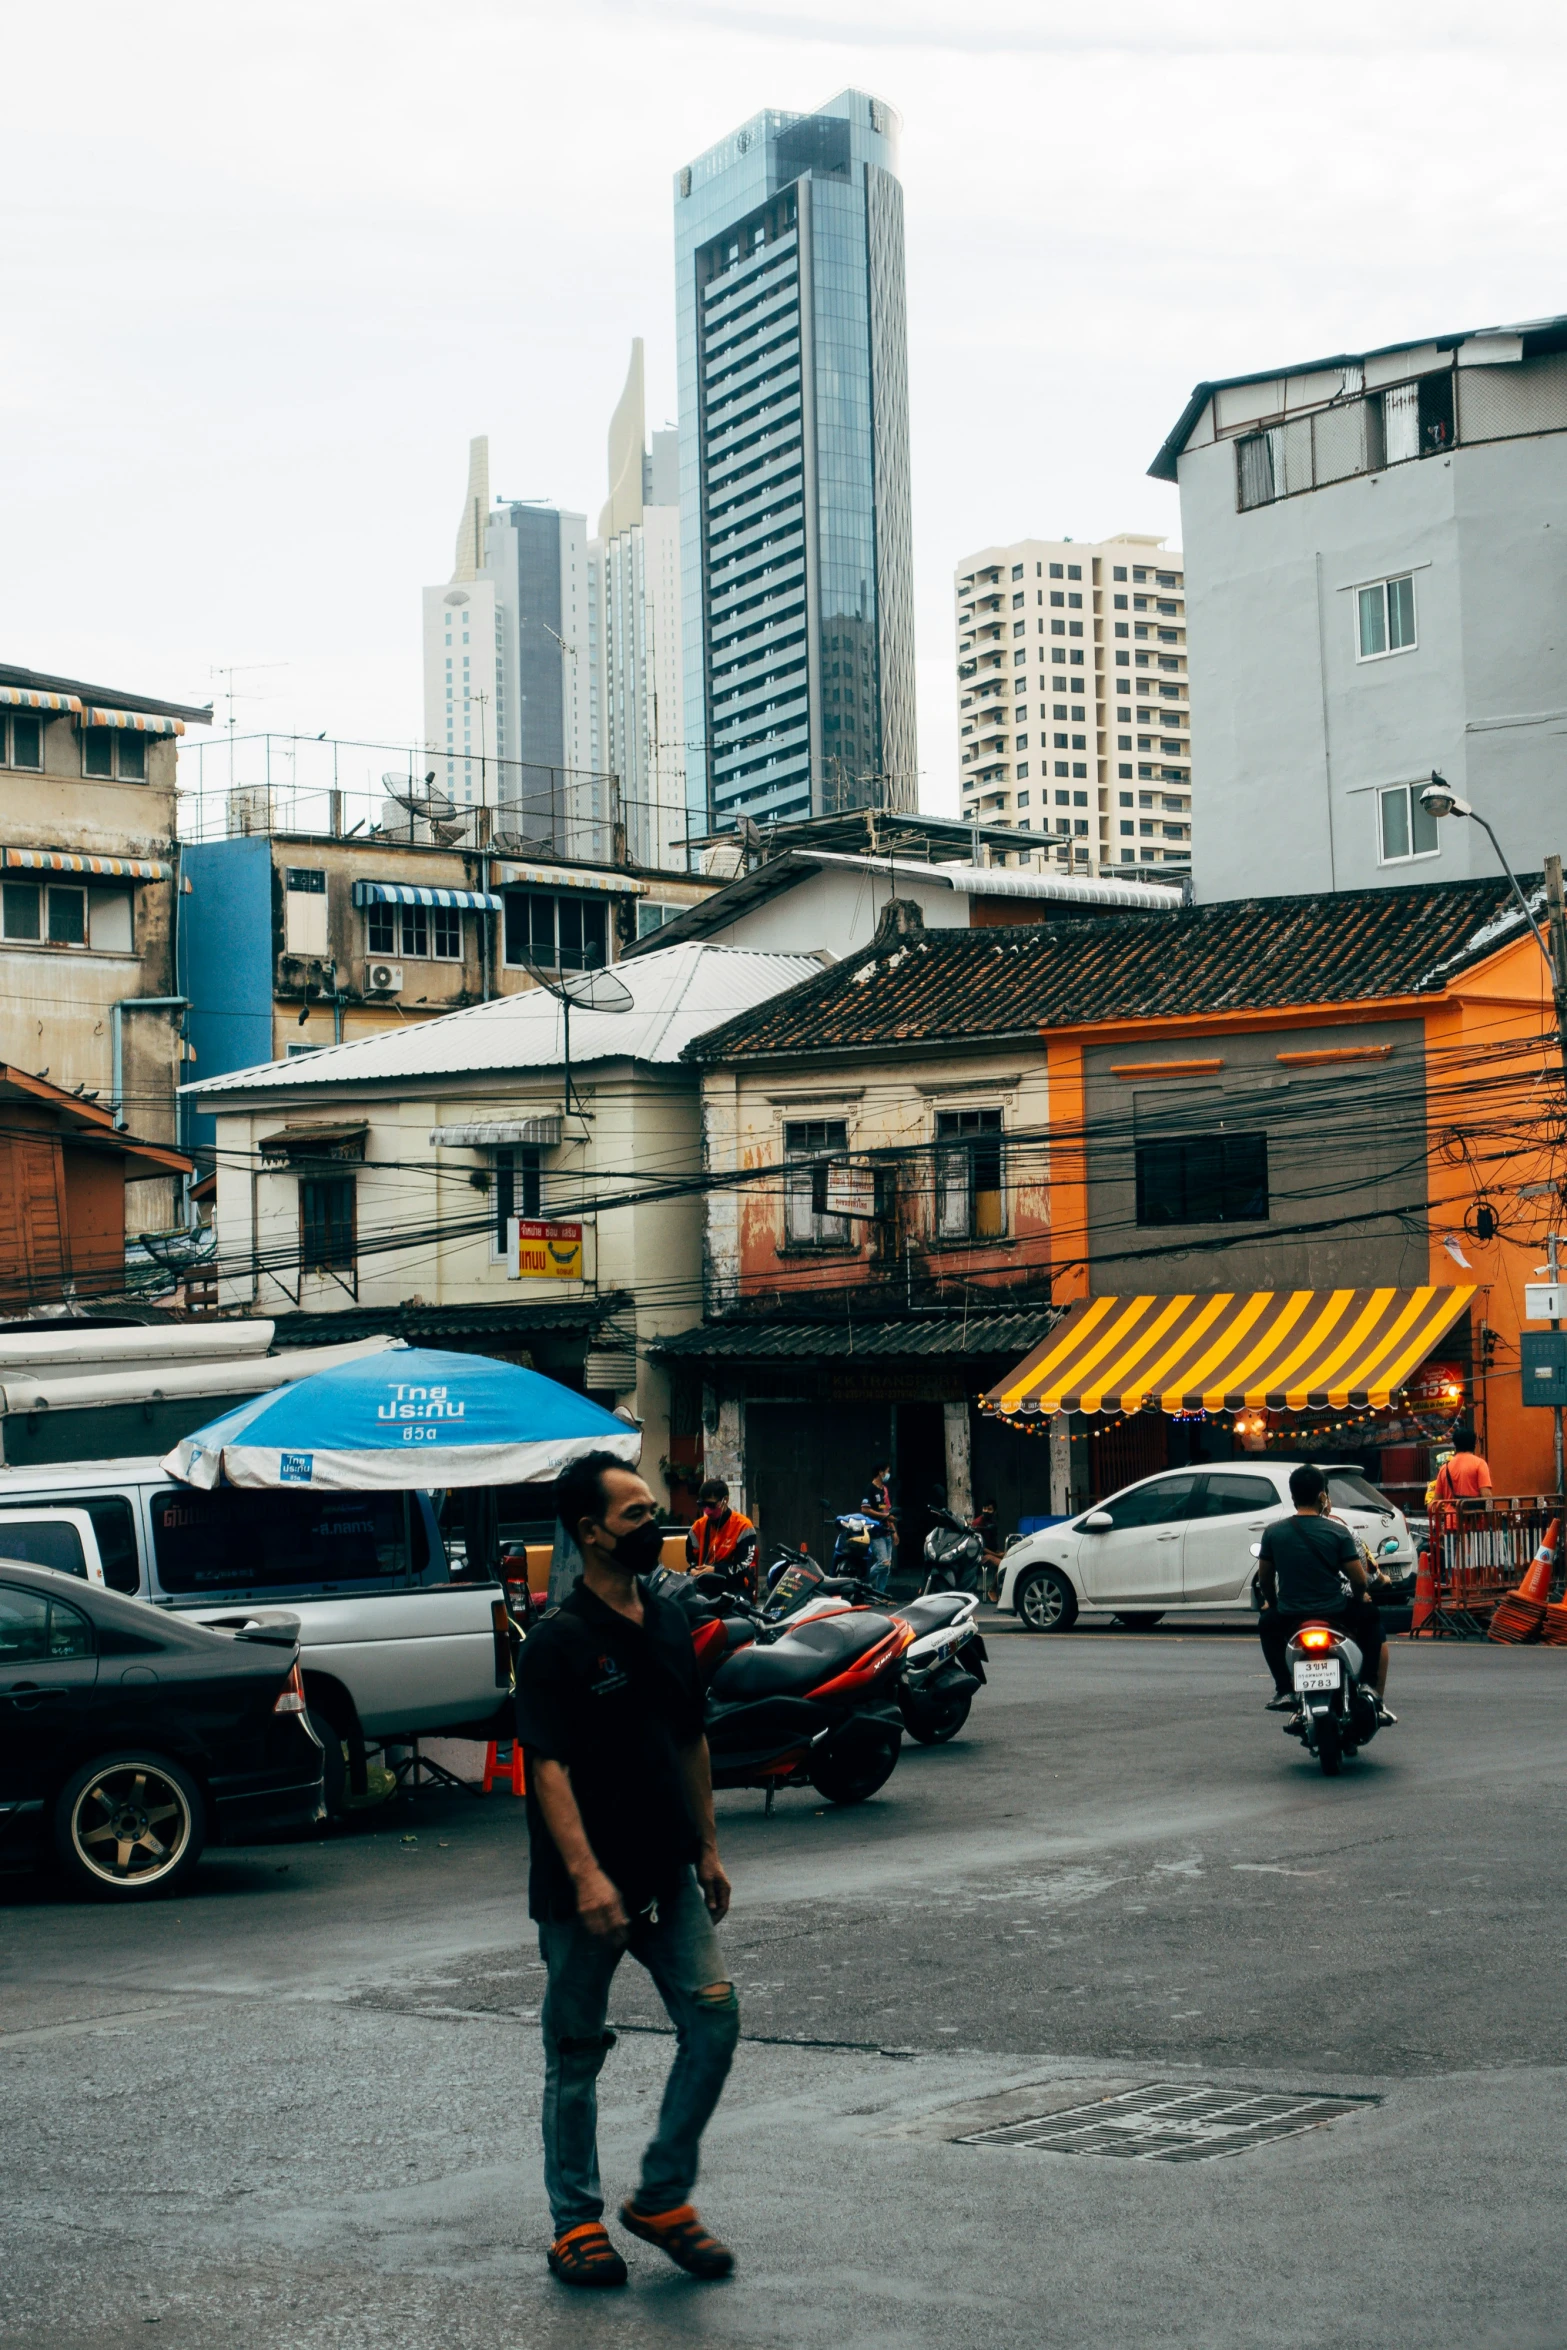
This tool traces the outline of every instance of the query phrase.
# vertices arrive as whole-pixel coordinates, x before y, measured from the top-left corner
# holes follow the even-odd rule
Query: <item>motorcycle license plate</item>
[[[1293,1668],[1294,1686],[1297,1691],[1337,1690],[1341,1682],[1341,1668],[1336,1660],[1297,1662]]]

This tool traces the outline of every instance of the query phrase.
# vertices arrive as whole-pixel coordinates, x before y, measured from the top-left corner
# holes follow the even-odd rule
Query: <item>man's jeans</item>
[[[718,1944],[694,1871],[688,1869],[676,1893],[633,1921],[627,1947],[651,1974],[676,2031],[676,2056],[664,2092],[656,2134],[645,2151],[637,2200],[646,2211],[663,2212],[687,2202],[697,2174],[700,2137],[721,2095],[739,2033],[738,2001],[724,1974]],[[549,1975],[542,2019],[546,2069],[542,2118],[546,2185],[557,2237],[571,2227],[601,2218],[603,2207],[596,2146],[596,2080],[615,2035],[605,2030],[610,1986],[621,1952],[573,1921],[541,1921],[538,1944]],[[714,2000],[701,1995],[717,1985],[723,1994]]]
[[[870,1540],[866,1580],[879,1592],[885,1593],[888,1589],[893,1562],[895,1545],[889,1535],[873,1535]]]

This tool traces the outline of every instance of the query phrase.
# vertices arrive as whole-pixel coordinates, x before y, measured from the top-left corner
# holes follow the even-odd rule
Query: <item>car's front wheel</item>
[[[183,1888],[194,1871],[205,1842],[205,1805],[199,1788],[185,1769],[170,1757],[130,1749],[104,1755],[78,1769],[62,1789],[54,1805],[53,1830],[56,1855],[65,1877],[78,1891],[100,1899],[128,1901],[166,1895]]]
[[[1044,1633],[1068,1631],[1077,1618],[1078,1600],[1069,1579],[1059,1570],[1048,1566],[1034,1569],[1020,1578],[1014,1596],[1014,1607],[1020,1621],[1027,1630]]]

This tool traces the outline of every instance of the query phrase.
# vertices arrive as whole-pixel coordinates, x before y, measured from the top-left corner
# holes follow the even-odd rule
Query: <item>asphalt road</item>
[[[906,1756],[881,1800],[846,1813],[799,1795],[718,1799],[736,1900],[725,1948],[742,2000],[744,2043],[709,2144],[701,2207],[741,2260],[731,2285],[698,2289],[634,2245],[630,2293],[585,2302],[550,2281],[536,2139],[540,1975],[524,1915],[526,1836],[516,1800],[429,1794],[330,1840],[211,1855],[187,1898],[127,1913],[67,1903],[29,1877],[0,1880],[0,2066],[6,2259],[0,2338],[36,2350],[501,2350],[596,2345],[1090,2346],[1217,2350],[1352,2339],[1412,2350],[1561,2350],[1560,2161],[1567,2097],[1553,2026],[1561,2002],[1567,1659],[1552,1653],[1398,1646],[1390,1694],[1403,1722],[1327,1783],[1261,1709],[1268,1687],[1250,1640],[1163,1632],[994,1641],[994,1677],[960,1743]],[[965,2130],[1159,2083],[1362,2099],[1343,2119],[1225,2160],[1172,2164],[953,2143]],[[644,1977],[626,1961],[613,2007],[623,2035],[603,2078],[601,2148],[612,2198],[632,2184],[670,2050]]]

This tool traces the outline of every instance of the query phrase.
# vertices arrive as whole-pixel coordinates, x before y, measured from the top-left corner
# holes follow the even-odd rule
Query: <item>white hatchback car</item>
[[[1128,1487],[1086,1512],[1019,1539],[1005,1554],[999,1598],[1029,1631],[1067,1631],[1081,1611],[1107,1611],[1130,1628],[1146,1628],[1167,1615],[1255,1609],[1253,1548],[1268,1523],[1292,1514],[1288,1479],[1299,1460],[1245,1458],[1233,1462],[1166,1471]],[[1330,1507],[1364,1542],[1384,1571],[1400,1584],[1412,1577],[1416,1555],[1404,1516],[1356,1467],[1319,1464],[1328,1481]]]

